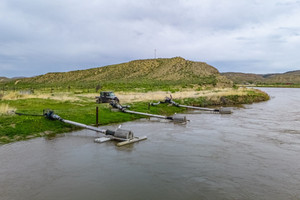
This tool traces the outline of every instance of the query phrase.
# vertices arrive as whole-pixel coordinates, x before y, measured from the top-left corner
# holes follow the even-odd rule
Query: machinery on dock
[[[64,119],[54,113],[54,111],[47,109],[48,110],[43,110],[43,115],[48,119],[52,120],[56,120],[69,124],[84,128],[98,132],[103,134],[106,136],[97,138],[94,141],[100,143],[112,140],[116,140],[120,142],[116,144],[118,145],[116,146],[121,146],[137,142],[142,140],[146,140],[147,138],[146,136],[142,137],[134,137],[133,132],[129,130],[122,129],[119,127],[115,130],[104,129],[100,129],[96,127],[90,126],[80,123]]]
[[[188,121],[185,116],[179,116],[175,114],[176,115],[170,116],[165,116],[152,114],[139,112],[135,111],[128,110],[129,107],[127,106],[123,106],[117,102],[115,101],[111,101],[110,104],[112,107],[117,109],[122,112],[127,113],[142,115],[152,117],[163,119],[171,120],[176,123],[186,123]]]
[[[197,107],[193,106],[181,105],[177,103],[172,100],[172,96],[168,97],[166,97],[165,100],[166,101],[154,103],[150,103],[149,105],[154,106],[159,105],[161,103],[167,103],[178,107],[182,107],[187,108],[200,110],[205,111],[210,111],[215,113],[226,114],[230,114],[232,113],[231,109],[227,108],[214,109],[210,108]]]

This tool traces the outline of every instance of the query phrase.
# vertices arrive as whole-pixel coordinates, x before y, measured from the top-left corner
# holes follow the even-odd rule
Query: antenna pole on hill
[[[154,49],[154,59],[156,59],[156,49]]]

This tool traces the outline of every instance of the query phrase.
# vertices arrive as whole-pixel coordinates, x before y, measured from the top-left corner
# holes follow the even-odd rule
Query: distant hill
[[[292,71],[280,74],[276,74],[264,75],[262,76],[266,79],[266,83],[287,83],[285,84],[291,83],[296,84],[300,84],[300,70],[296,70],[298,71]]]
[[[5,77],[0,77],[0,84],[2,82],[6,82],[10,80],[9,78]]]
[[[284,84],[282,85],[291,84],[300,84],[300,70],[295,70],[297,71],[292,71],[284,73],[268,74],[259,74],[241,73],[237,73],[233,72],[221,73],[236,84]]]
[[[227,77],[227,78],[231,80],[235,83],[237,84],[252,83],[262,82],[264,79],[264,77],[262,75],[249,73],[245,73],[231,72],[226,72],[228,73],[223,73],[221,74]]]
[[[225,86],[231,86],[232,82],[225,77],[221,75],[217,69],[203,62],[195,62],[186,60],[180,57],[173,58],[137,60],[125,63],[89,69],[59,73],[50,73],[30,78],[25,78],[21,80],[18,80],[18,85],[33,85],[54,86],[52,85],[67,86],[93,85],[98,84],[106,85],[122,85],[126,84],[138,87],[143,85],[176,84],[197,84],[202,85]]]
[[[8,82],[16,80],[24,79],[26,77],[16,77],[10,78],[4,77],[0,77],[0,86],[2,82],[2,84],[6,83],[5,84]]]

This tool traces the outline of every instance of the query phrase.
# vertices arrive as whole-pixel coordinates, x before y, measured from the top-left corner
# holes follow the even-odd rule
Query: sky
[[[0,0],[0,76],[13,77],[25,76],[29,77],[44,74],[50,72],[61,72],[85,69],[127,62],[133,60],[159,58],[169,58],[179,56],[192,61],[205,62],[215,67],[221,72],[272,73],[279,73],[300,69],[300,0],[227,0],[223,1],[215,0],[87,0]]]

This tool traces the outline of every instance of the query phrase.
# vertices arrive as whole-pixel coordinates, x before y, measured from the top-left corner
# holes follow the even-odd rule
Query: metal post
[[[96,108],[96,126],[98,127],[99,126],[98,119],[98,105]]]

